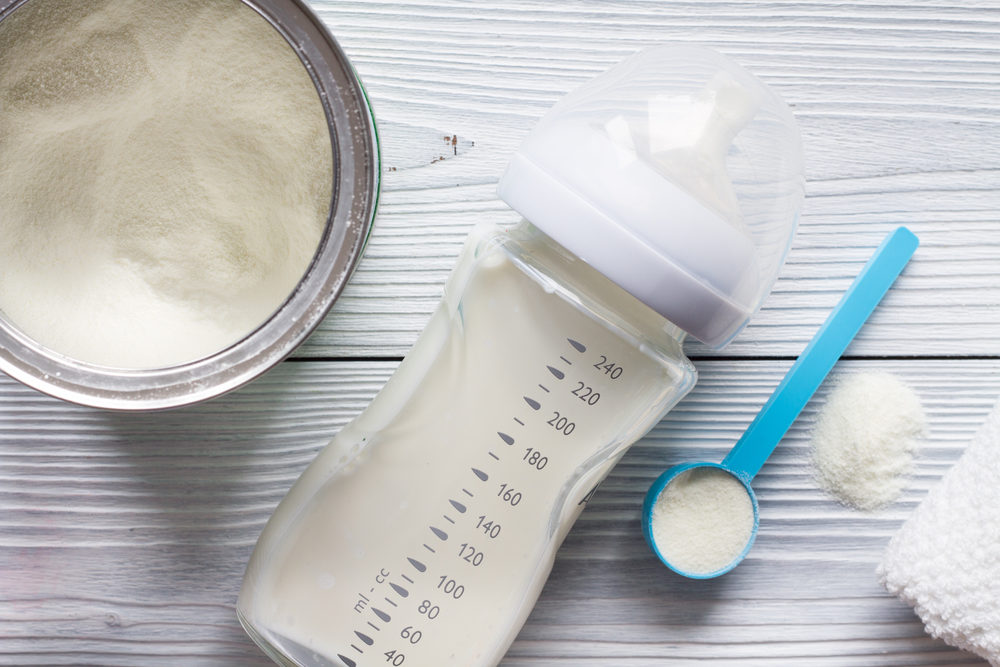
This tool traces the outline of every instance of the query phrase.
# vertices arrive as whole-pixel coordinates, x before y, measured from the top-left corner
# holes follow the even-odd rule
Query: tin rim
[[[377,132],[368,98],[345,53],[319,17],[301,0],[240,0],[272,25],[292,47],[313,81],[326,115],[333,156],[331,207],[317,252],[293,292],[267,320],[236,343],[205,358],[165,368],[147,369],[116,369],[81,362],[43,347],[0,316],[0,369],[18,381],[51,396],[85,406],[124,411],[152,411],[190,405],[227,393],[253,380],[287,357],[319,324],[343,290],[362,255],[371,230],[378,199],[380,174]],[[0,0],[0,23],[4,19],[29,0]]]

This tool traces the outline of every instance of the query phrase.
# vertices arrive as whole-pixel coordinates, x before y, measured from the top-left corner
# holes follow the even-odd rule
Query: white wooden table
[[[881,591],[872,571],[890,535],[957,457],[1000,393],[1000,4],[993,2],[828,3],[824,2],[582,2],[421,0],[403,3],[315,0],[315,6],[344,46],[369,90],[379,122],[384,157],[384,190],[371,245],[351,284],[317,334],[290,360],[243,390],[196,408],[151,415],[123,415],[71,407],[0,377],[0,665],[269,665],[239,627],[233,609],[243,569],[262,524],[322,444],[373,397],[427,320],[466,232],[475,222],[515,220],[493,194],[506,157],[559,94],[642,46],[657,42],[699,42],[717,47],[760,75],[792,104],[805,140],[808,196],[797,237],[773,294],[751,326],[721,355],[688,345],[703,376],[695,390],[621,462],[599,491],[560,551],[550,580],[504,666],[656,665],[829,666],[986,664],[927,637],[910,609]],[[822,388],[757,479],[763,528],[748,560],[730,575],[706,583],[683,580],[664,569],[645,548],[637,525],[642,494],[659,471],[677,461],[723,457],[884,234],[903,223],[923,240],[916,257],[831,376],[865,369],[898,372],[922,397],[930,428],[903,499],[878,514],[862,514],[843,508],[815,486],[808,458],[808,433],[827,392]]]

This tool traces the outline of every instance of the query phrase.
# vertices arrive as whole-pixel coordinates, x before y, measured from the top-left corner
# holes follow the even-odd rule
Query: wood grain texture
[[[392,362],[288,362],[245,389],[202,406],[162,414],[123,415],[67,406],[0,378],[0,665],[268,665],[239,627],[233,609],[243,569],[258,534],[277,502],[327,439],[366,405],[394,367]],[[872,571],[888,538],[959,455],[1000,392],[1000,361],[870,361],[842,362],[833,375],[875,369],[897,373],[920,394],[930,426],[910,483],[900,500],[880,513],[862,514],[842,507],[815,486],[809,461],[808,432],[830,386],[820,390],[755,482],[761,506],[761,532],[749,559],[730,575],[708,582],[685,581],[662,568],[645,546],[637,527],[642,494],[662,468],[684,460],[720,460],[781,378],[787,361],[704,361],[697,388],[628,453],[602,486],[565,542],[541,599],[503,664],[507,666],[582,665],[831,665],[982,665],[981,661],[926,637],[911,610],[879,589]]]
[[[384,191],[370,247],[349,288],[320,329],[298,353],[306,357],[404,355],[430,314],[467,231],[477,222],[512,222],[518,217],[496,198],[495,185],[510,154],[546,109],[568,90],[642,46],[661,42],[702,43],[718,48],[748,67],[788,100],[800,124],[806,152],[807,198],[798,232],[779,281],[760,315],[724,353],[761,356],[797,354],[884,234],[897,225],[907,224],[923,241],[913,263],[850,350],[853,355],[920,355],[930,338],[938,355],[1000,354],[1000,39],[1000,7],[994,2],[881,4],[810,2],[478,2],[431,0],[392,4],[326,0],[313,3],[347,51],[369,91],[381,131],[384,162]],[[692,344],[691,355],[713,354]]]
[[[233,609],[244,566],[262,526],[282,496],[328,438],[365,406],[424,327],[470,226],[480,222],[513,223],[518,217],[494,196],[507,157],[558,96],[644,45],[666,42],[708,43],[744,64],[788,99],[801,126],[806,152],[807,199],[797,236],[774,292],[748,329],[723,352],[735,362],[690,343],[703,375],[695,391],[621,461],[570,533],[539,603],[505,660],[504,667],[656,666],[827,667],[985,664],[926,636],[911,610],[879,589],[872,570],[890,535],[956,459],[1000,393],[1000,8],[996,2],[783,2],[624,0],[383,1],[311,0],[352,59],[371,96],[382,141],[384,190],[368,253],[332,313],[292,360],[239,392],[195,408],[154,415],[121,415],[66,406],[0,377],[0,665],[263,666],[270,664],[239,628]],[[807,433],[829,387],[821,390],[757,479],[763,527],[750,558],[726,578],[698,583],[674,577],[654,560],[638,533],[639,504],[647,486],[663,468],[681,460],[722,458],[885,233],[898,224],[908,224],[923,241],[913,261],[847,353],[862,359],[842,362],[835,372],[889,369],[917,388],[928,414],[929,431],[910,484],[900,501],[880,513],[862,514],[840,507],[813,484]]]

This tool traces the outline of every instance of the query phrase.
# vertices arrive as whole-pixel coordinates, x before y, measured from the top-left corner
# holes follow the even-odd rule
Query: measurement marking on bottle
[[[381,629],[380,627],[369,621],[366,623],[375,630],[378,631],[382,630]]]
[[[432,553],[436,553],[436,551],[431,547],[425,543],[424,545],[423,543],[424,548],[431,552]]]
[[[394,583],[390,583],[391,588],[398,594],[403,598],[408,597],[409,591],[401,586]]]
[[[353,644],[350,644],[351,648],[355,649],[358,652],[362,654],[365,652],[360,648],[357,646]]]
[[[415,583],[413,579],[412,579],[408,576],[404,574],[399,575],[406,581],[411,584]]]
[[[455,500],[450,500],[449,502],[455,509],[461,513],[466,513],[467,509],[465,505]]]
[[[425,572],[427,568],[425,564],[413,558],[408,557],[408,561],[414,568],[420,572]]]
[[[383,599],[388,603],[394,607],[398,607],[397,603],[390,599],[386,597]],[[384,619],[382,620],[386,620],[388,619]]]
[[[444,531],[438,528],[431,526],[430,529],[440,540],[445,541],[448,539],[448,534]]]
[[[579,342],[572,339],[567,338],[568,342],[579,352],[582,353],[586,352],[586,346]]]
[[[464,493],[470,497],[474,497],[474,494],[468,490],[464,488],[462,489],[463,493]]]
[[[488,474],[481,470],[472,467],[472,472],[482,481],[488,481]]]
[[[572,362],[567,359],[563,356],[558,357],[564,362],[569,365],[572,365]]]
[[[455,520],[450,517],[446,515],[443,515],[443,518],[453,524],[455,524]]]
[[[362,633],[358,631],[355,631],[356,636],[364,643],[369,646],[373,645],[374,639],[369,636]]]
[[[541,405],[538,401],[528,397],[524,396],[524,400],[530,407],[536,411],[540,409]]]
[[[551,393],[549,389],[543,385],[539,383],[538,386],[547,393]]]
[[[357,667],[357,663],[353,660],[341,654],[338,654],[338,658],[348,667]]]
[[[522,426],[523,426],[526,424],[518,418],[515,417],[514,420],[516,422]]]
[[[514,438],[507,434],[502,432],[498,432],[497,434],[508,446],[512,446],[514,443]]]
[[[493,452],[491,451],[487,453],[494,459],[498,461],[501,459]]]
[[[391,620],[391,616],[385,612],[377,608],[371,607],[374,614],[379,617],[382,621],[387,623]],[[386,598],[387,601],[391,602]]]

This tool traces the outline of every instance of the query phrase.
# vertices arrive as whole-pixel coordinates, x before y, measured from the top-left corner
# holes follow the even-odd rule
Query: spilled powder
[[[67,356],[101,365],[131,368],[161,367],[197,359],[236,342],[263,322],[284,302],[308,267],[325,227],[332,186],[332,151],[324,111],[311,78],[291,47],[265,20],[238,0],[31,0],[0,23],[0,300],[3,316],[36,341]]]
[[[912,466],[912,457],[924,427],[924,417],[920,401],[912,389],[895,376],[887,373],[860,373],[844,377],[828,398],[812,434],[812,456],[819,484],[844,504],[862,510],[873,510],[883,507],[896,499],[903,489]]]
[[[657,499],[652,511],[651,532],[660,554],[675,568],[691,574],[710,574],[727,566],[743,551],[750,539],[754,523],[753,504],[742,483],[730,474],[716,467],[698,467],[682,472],[669,483]]]

